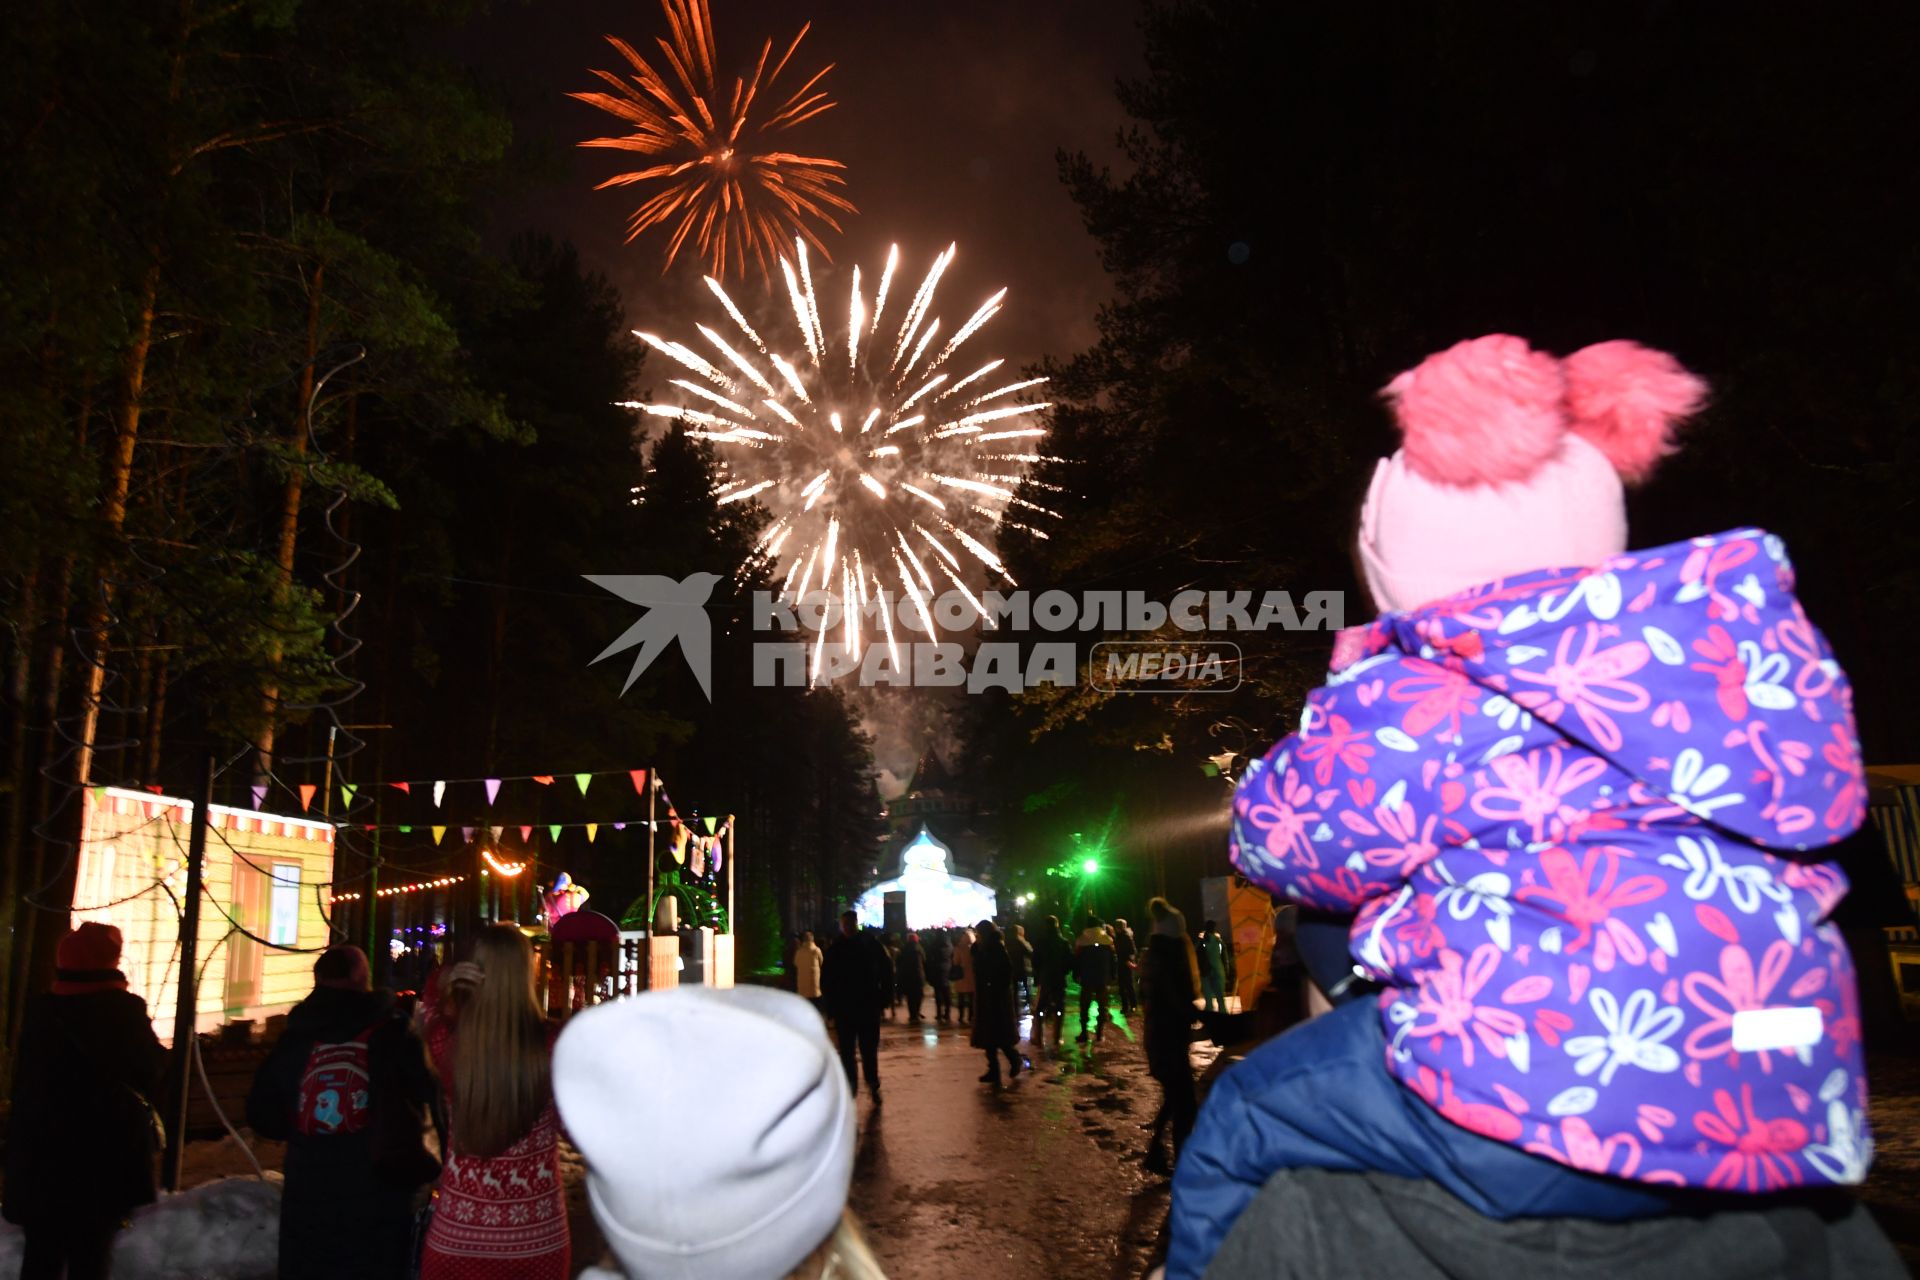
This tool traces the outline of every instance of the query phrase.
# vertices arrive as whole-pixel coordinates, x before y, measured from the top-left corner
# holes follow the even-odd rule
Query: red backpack
[[[369,1073],[369,1040],[378,1023],[369,1026],[350,1041],[316,1044],[309,1055],[300,1082],[294,1130],[303,1137],[328,1136],[361,1132],[371,1123]]]

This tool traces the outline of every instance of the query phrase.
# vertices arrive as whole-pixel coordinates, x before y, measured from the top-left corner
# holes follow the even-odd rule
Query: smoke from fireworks
[[[635,126],[631,134],[585,140],[580,146],[632,151],[658,159],[658,163],[609,178],[596,188],[658,183],[658,188],[629,217],[629,242],[651,228],[673,223],[666,259],[668,267],[689,238],[715,275],[725,277],[752,257],[766,276],[787,239],[799,235],[826,252],[809,221],[840,230],[833,211],[854,212],[854,206],[834,189],[844,185],[839,161],[784,151],[775,137],[830,109],[835,104],[819,86],[832,64],[815,73],[777,107],[755,112],[759,96],[769,96],[811,25],[804,26],[776,61],[771,40],[765,43],[750,79],[735,78],[725,94],[715,68],[717,54],[707,0],[661,0],[673,34],[657,41],[668,75],[661,74],[630,45],[611,35],[607,39],[632,67],[632,75],[593,71],[616,91],[569,94]]]
[[[1046,379],[996,379],[1005,361],[994,359],[964,372],[954,362],[966,343],[1001,310],[1008,291],[1002,288],[951,330],[932,311],[937,285],[957,253],[950,245],[910,296],[894,282],[900,253],[893,247],[876,285],[866,293],[858,266],[852,270],[844,330],[829,334],[803,242],[796,240],[794,257],[778,260],[798,342],[790,360],[755,330],[718,280],[705,280],[731,322],[730,334],[700,323],[700,349],[640,331],[637,336],[693,376],[673,378],[677,402],[628,404],[651,415],[684,420],[691,435],[721,445],[721,503],[757,500],[773,514],[755,552],[786,566],[781,595],[792,600],[820,590],[864,607],[877,597],[900,602],[933,634],[933,599],[951,588],[981,607],[975,588],[984,579],[1014,580],[990,544],[1000,526],[1046,535],[1016,518],[1026,512],[1054,514],[1016,492],[1047,431],[1030,416],[1051,406],[1024,395]],[[850,656],[864,648],[860,614],[851,608],[833,641]],[[885,642],[897,665],[899,641],[887,610],[880,610]],[[814,675],[829,634],[823,628],[813,648]]]

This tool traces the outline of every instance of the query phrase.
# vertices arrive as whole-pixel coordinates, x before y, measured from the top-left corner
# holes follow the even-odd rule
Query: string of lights
[[[469,879],[464,875],[455,875],[403,885],[385,887],[374,890],[374,897],[379,898],[411,894],[419,891],[451,887]],[[366,896],[363,892],[354,891],[349,893],[331,895],[329,901],[334,904],[364,900]]]

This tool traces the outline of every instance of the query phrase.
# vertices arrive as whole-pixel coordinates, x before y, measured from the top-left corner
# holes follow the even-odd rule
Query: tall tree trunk
[[[25,897],[41,887],[45,849],[50,838],[40,829],[51,814],[61,739],[58,722],[66,675],[67,625],[77,558],[71,550],[60,561],[53,579],[53,598],[46,609],[46,656],[43,670],[39,722],[40,749],[33,784],[30,813],[37,817],[31,831],[23,833],[17,915],[12,953],[17,967],[7,1029],[9,1045],[16,1042],[29,986],[43,960],[35,947],[48,931],[38,927],[45,912]],[[83,405],[82,436],[91,407]],[[70,904],[72,884],[67,885]]]
[[[129,695],[118,716],[120,728],[115,742],[112,769],[106,776],[120,779],[123,785],[147,785],[155,780],[143,774],[144,753],[142,749],[151,693],[155,656],[152,644],[143,644],[137,647]]]
[[[298,384],[294,422],[286,443],[294,458],[283,489],[276,553],[278,576],[276,588],[283,602],[292,589],[305,475],[302,464],[306,456],[311,426],[309,411],[316,383],[325,272],[325,263],[316,264],[307,283],[308,306],[304,364]],[[280,688],[276,676],[270,675],[262,696],[254,781],[256,786],[267,784],[272,772],[279,714]],[[276,667],[281,655],[277,642],[269,656],[269,671]],[[322,202],[323,215],[330,204],[330,196]]]
[[[124,361],[120,393],[113,417],[114,434],[102,487],[100,518],[109,557],[113,554],[124,531],[129,491],[143,408],[143,394],[161,276],[161,263],[156,249],[141,283],[132,338]],[[90,591],[80,635],[87,667],[80,674],[80,724],[71,777],[82,788],[90,782],[111,638],[113,583],[110,575],[102,574],[95,590]]]
[[[163,643],[154,656],[154,664],[143,737],[143,756],[140,766],[140,772],[143,780],[150,783],[158,782],[160,778],[167,696],[169,687],[169,650]],[[156,640],[164,641],[164,632],[156,636]]]
[[[0,874],[0,1037],[12,1026],[6,1015],[11,1008],[16,916],[19,911],[20,874],[29,797],[34,793],[31,770],[35,759],[30,748],[35,723],[30,707],[33,659],[41,642],[39,620],[40,570],[37,564],[22,581],[20,614],[8,680],[8,700],[12,717],[9,759],[9,784],[3,870]]]
[[[45,889],[45,902],[71,905],[77,873],[84,791],[91,784],[106,673],[111,652],[114,587],[111,572],[124,532],[134,459],[141,427],[144,389],[161,277],[161,255],[156,245],[151,247],[135,301],[134,324],[122,368],[99,507],[104,563],[97,567],[83,606],[83,620],[74,638],[84,665],[75,673],[79,696],[76,741],[64,775],[72,789],[69,805],[61,812],[62,840],[74,850]],[[28,910],[22,919],[18,954],[27,958],[27,982],[52,968],[52,948],[47,939],[63,931],[37,929],[38,910]],[[56,645],[47,678],[48,761],[58,760],[59,689],[65,646]],[[30,892],[40,888],[45,841],[35,840],[25,887]],[[46,766],[37,810],[43,824],[51,820],[54,794]],[[62,592],[77,568],[71,555],[65,558]],[[83,402],[79,431],[84,444],[91,406]],[[15,1009],[15,1030],[24,1000]],[[66,605],[63,597],[57,617],[63,617]]]

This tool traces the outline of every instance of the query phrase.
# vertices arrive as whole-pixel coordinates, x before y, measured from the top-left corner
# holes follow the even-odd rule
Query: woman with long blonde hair
[[[426,1000],[427,1045],[448,1093],[451,1116],[449,1147],[422,1258],[422,1280],[563,1280],[570,1275],[571,1252],[564,1197],[557,1164],[559,1125],[552,1098],[551,1052],[558,1025],[548,1022],[538,1003],[534,952],[528,939],[514,926],[496,923],[480,933],[471,961],[449,967]]]

